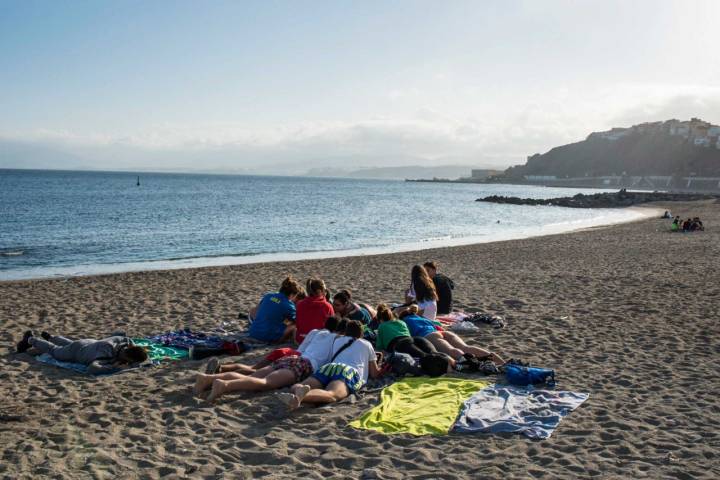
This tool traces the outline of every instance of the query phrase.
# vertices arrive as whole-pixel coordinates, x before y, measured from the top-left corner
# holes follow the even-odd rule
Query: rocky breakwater
[[[587,195],[581,193],[574,196],[548,199],[537,199],[501,196],[495,195],[477,199],[477,201],[505,204],[524,205],[559,206],[573,208],[617,208],[626,207],[638,204],[653,202],[680,201],[694,201],[720,198],[716,195],[689,194],[656,192],[629,192],[624,189],[618,192],[608,193],[599,193]]]

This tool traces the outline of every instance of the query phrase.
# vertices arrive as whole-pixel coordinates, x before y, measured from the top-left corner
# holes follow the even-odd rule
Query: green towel
[[[172,347],[157,343],[151,341],[143,338],[133,338],[132,340],[134,344],[147,348],[149,359],[153,361],[180,360],[189,358],[189,354],[188,349]]]
[[[384,389],[381,394],[381,403],[348,425],[356,428],[375,430],[386,434],[399,433],[409,433],[415,435],[446,435],[454,423],[464,402],[476,392],[490,384],[492,382],[443,377],[432,378],[426,377],[410,377],[399,381]]]

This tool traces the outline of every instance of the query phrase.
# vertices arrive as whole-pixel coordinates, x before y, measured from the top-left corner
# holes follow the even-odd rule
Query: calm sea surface
[[[156,269],[408,250],[532,236],[633,219],[640,214],[622,210],[594,210],[498,205],[475,202],[478,197],[494,194],[544,198],[596,191],[501,185],[471,185],[367,180],[173,174],[140,174],[141,186],[137,186],[135,173],[0,170],[0,280]]]

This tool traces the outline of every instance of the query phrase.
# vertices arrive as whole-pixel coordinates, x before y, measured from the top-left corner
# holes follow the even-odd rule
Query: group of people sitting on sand
[[[499,355],[479,347],[469,345],[456,334],[444,329],[436,316],[451,313],[454,283],[447,277],[438,273],[436,263],[429,262],[412,267],[409,287],[405,293],[405,303],[398,305],[381,304],[374,308],[367,304],[355,301],[348,289],[340,290],[331,296],[323,280],[315,277],[308,280],[304,288],[292,277],[285,278],[278,291],[266,294],[250,313],[250,325],[248,333],[252,340],[267,344],[296,344],[297,348],[285,347],[276,349],[255,365],[232,363],[221,364],[217,356],[208,362],[205,373],[197,375],[194,387],[196,395],[209,390],[208,401],[213,401],[229,392],[270,390],[291,386],[291,391],[280,396],[292,410],[304,403],[321,404],[337,402],[362,388],[369,379],[380,376],[383,355],[405,354],[415,359],[428,371],[438,375],[451,371],[472,359],[486,361],[499,366],[505,362]],[[17,345],[17,351],[21,353],[31,349],[36,353],[45,353],[59,361],[85,364],[90,373],[102,373],[147,361],[148,355],[143,347],[134,345],[127,336],[115,336],[100,340],[87,339],[73,340],[43,332],[38,338],[29,330]]]
[[[205,373],[197,376],[194,391],[198,395],[210,389],[208,401],[213,401],[231,391],[264,391],[291,386],[290,393],[280,395],[292,410],[304,403],[323,404],[337,402],[362,388],[369,379],[379,377],[383,354],[404,353],[434,366],[441,373],[452,371],[456,365],[470,358],[484,359],[500,366],[505,361],[496,354],[479,347],[467,345],[457,334],[443,329],[435,319],[438,314],[446,314],[451,312],[453,282],[448,278],[438,274],[436,264],[430,262],[412,268],[410,287],[406,292],[405,304],[392,306],[381,304],[376,308],[354,301],[350,290],[341,290],[331,297],[322,279],[312,278],[306,282],[306,296],[298,301],[304,288],[291,277],[285,278],[278,292],[267,293],[251,313],[250,337],[255,340],[267,343],[284,343],[293,338],[299,345],[296,349],[287,347],[274,350],[262,361],[252,366],[235,363],[221,364],[216,357],[209,362]],[[374,346],[367,338],[376,338]]]
[[[705,227],[699,217],[689,218],[685,221],[681,220],[680,216],[676,216],[673,221],[671,228],[671,232],[676,232],[680,231],[684,232],[703,231]]]

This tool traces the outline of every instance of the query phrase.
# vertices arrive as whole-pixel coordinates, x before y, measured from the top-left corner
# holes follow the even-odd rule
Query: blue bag
[[[551,387],[555,387],[555,377],[554,370],[543,368],[525,366],[514,364],[508,364],[504,366],[506,378],[511,384],[524,386],[531,385],[543,384]]]

